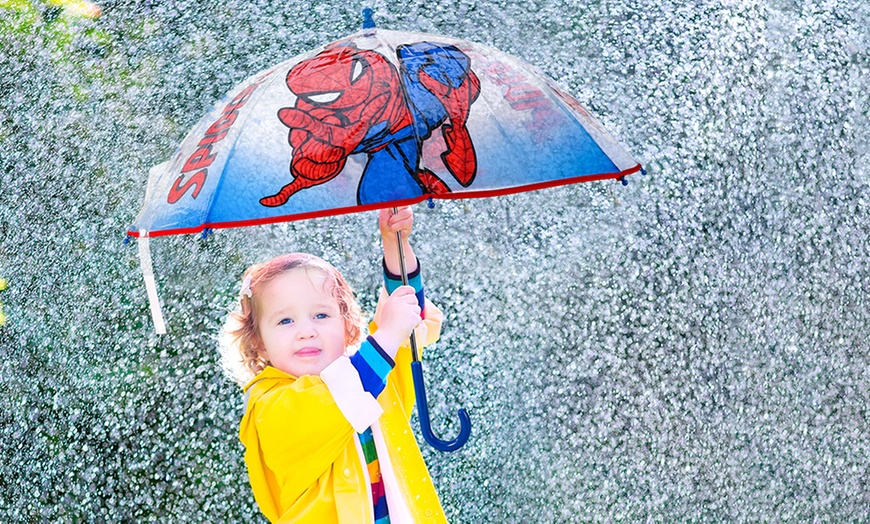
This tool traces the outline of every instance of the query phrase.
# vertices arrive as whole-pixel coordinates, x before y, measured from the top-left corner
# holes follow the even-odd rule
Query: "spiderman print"
[[[332,47],[292,68],[286,78],[287,88],[298,97],[294,106],[280,109],[277,116],[289,130],[288,140],[293,149],[290,170],[293,179],[277,193],[260,199],[260,204],[270,207],[282,206],[298,191],[328,182],[342,171],[350,154],[366,153],[368,158],[357,189],[358,204],[371,204],[395,199],[450,192],[446,183],[421,164],[422,143],[439,128],[447,149],[440,155],[447,170],[461,186],[467,187],[474,181],[477,165],[474,148],[466,126],[471,105],[480,93],[479,80],[470,67],[470,59],[455,46],[424,42],[398,47],[397,52],[400,71],[381,54],[349,45]]]

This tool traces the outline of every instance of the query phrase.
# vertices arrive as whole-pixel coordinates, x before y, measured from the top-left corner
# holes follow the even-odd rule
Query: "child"
[[[414,391],[410,368],[411,357],[407,339],[414,328],[421,347],[438,339],[443,314],[424,297],[419,265],[408,241],[414,216],[409,206],[393,214],[385,209],[378,216],[383,243],[386,290],[382,290],[373,322],[369,325],[370,335],[362,341],[360,309],[348,284],[334,267],[313,255],[287,254],[246,270],[238,310],[232,314],[225,329],[248,374],[256,375],[244,386],[246,407],[240,430],[251,486],[261,511],[270,521],[327,524],[446,522],[441,506],[408,422],[414,405]],[[409,286],[401,286],[396,232],[400,232],[409,270]]]

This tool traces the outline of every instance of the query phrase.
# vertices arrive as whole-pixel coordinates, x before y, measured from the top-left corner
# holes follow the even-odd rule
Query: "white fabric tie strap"
[[[153,265],[151,256],[149,239],[147,231],[141,230],[139,233],[138,242],[139,256],[148,297],[151,314],[156,333],[159,335],[166,334],[166,328],[159,301],[156,284],[153,271]]]

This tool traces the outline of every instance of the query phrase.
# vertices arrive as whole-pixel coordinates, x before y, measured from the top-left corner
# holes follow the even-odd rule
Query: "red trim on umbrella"
[[[628,175],[641,171],[642,166],[638,164],[633,167],[617,173],[596,174],[548,181],[514,187],[488,190],[464,191],[455,193],[427,194],[410,199],[390,201],[373,204],[361,205],[288,215],[255,219],[214,223],[207,223],[196,227],[148,231],[148,237],[154,237],[185,234],[195,234],[207,229],[229,228],[262,225],[346,214],[415,204],[428,200],[429,198],[451,200],[467,198],[483,198],[507,195],[585,182],[612,179],[620,179]],[[139,237],[138,231],[128,231],[128,236]]]

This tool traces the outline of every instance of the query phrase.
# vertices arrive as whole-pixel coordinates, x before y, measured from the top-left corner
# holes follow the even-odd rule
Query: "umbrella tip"
[[[435,204],[432,197],[430,197],[428,198],[428,202],[427,204],[429,209],[433,209],[435,208]]]
[[[373,10],[367,7],[362,10],[363,22],[363,29],[367,29],[376,28],[376,25],[373,19]]]

